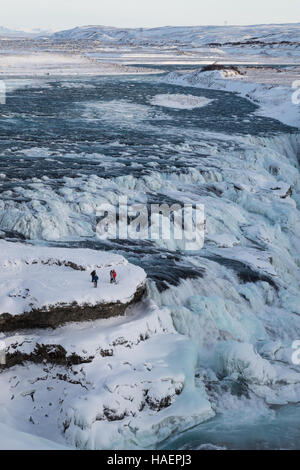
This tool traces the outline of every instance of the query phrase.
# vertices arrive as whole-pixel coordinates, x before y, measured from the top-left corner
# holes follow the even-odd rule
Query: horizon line
[[[10,27],[1,25],[0,27],[8,30],[17,32],[36,31],[40,30],[41,32],[46,31],[56,32],[70,30],[78,28],[92,28],[90,27],[99,28],[124,29],[129,30],[136,30],[140,29],[145,30],[157,29],[170,28],[186,28],[209,27],[213,27],[220,28],[224,27],[228,28],[233,27],[245,27],[272,26],[296,25],[300,24],[300,20],[295,22],[287,22],[279,23],[281,22],[243,24],[237,23],[211,24],[181,25],[177,24],[171,25],[172,24],[167,24],[160,26],[116,26],[100,24],[78,24],[74,26],[67,27],[53,28],[43,28],[35,26],[31,27]]]

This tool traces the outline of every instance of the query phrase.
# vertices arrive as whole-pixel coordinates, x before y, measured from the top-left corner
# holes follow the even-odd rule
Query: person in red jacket
[[[116,271],[113,268],[110,272],[110,283],[116,283],[116,279],[117,275]]]

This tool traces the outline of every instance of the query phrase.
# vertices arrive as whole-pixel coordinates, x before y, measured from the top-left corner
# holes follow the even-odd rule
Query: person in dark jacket
[[[93,278],[94,287],[97,288],[97,284],[99,279],[96,273]]]
[[[94,270],[90,273],[91,277],[91,282],[94,282],[94,276],[96,276],[96,270]]]

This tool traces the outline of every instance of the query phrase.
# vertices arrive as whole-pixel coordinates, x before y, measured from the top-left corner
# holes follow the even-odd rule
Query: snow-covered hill
[[[91,57],[110,62],[121,62],[127,64],[158,63],[210,63],[217,60],[226,63],[274,63],[283,64],[298,63],[300,51],[300,23],[290,24],[254,25],[246,26],[201,26],[181,27],[171,26],[152,28],[119,28],[104,26],[85,26],[57,32],[53,34],[40,36],[40,45],[51,43],[54,47],[75,47],[85,52]]]
[[[85,26],[57,32],[51,35],[51,39],[58,40],[96,40],[105,43],[134,44],[138,45],[153,44],[191,44],[195,46],[201,46],[216,43],[222,44],[232,42],[260,41],[269,44],[274,42],[279,43],[286,41],[293,43],[300,43],[300,23],[290,24],[254,25],[246,26],[212,26],[180,27],[170,26],[154,28],[119,28],[103,26]]]

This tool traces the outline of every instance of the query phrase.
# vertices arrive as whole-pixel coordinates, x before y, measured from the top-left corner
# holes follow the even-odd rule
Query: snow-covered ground
[[[38,450],[68,450],[68,447],[48,440],[29,433],[21,432],[2,423],[0,423],[1,440],[0,441],[0,450],[27,450],[31,449]]]
[[[37,77],[60,76],[80,76],[103,75],[117,75],[143,73],[154,73],[149,69],[144,69],[141,67],[128,67],[122,64],[106,63],[102,63],[98,62],[92,58],[77,54],[70,54],[66,50],[64,54],[44,52],[32,54],[24,52],[20,55],[18,52],[1,54],[0,50],[0,76],[5,76],[9,77],[14,76]]]
[[[214,415],[202,382],[195,382],[194,370],[197,359],[197,349],[187,338],[175,332],[168,309],[159,309],[148,300],[148,304],[132,309],[125,319],[119,318],[65,326],[53,331],[45,331],[13,335],[6,338],[8,353],[27,355],[33,354],[42,361],[41,347],[55,354],[55,350],[63,348],[71,363],[75,353],[80,359],[79,363],[66,367],[53,363],[32,364],[28,363],[5,370],[0,375],[0,422],[40,437],[45,437],[59,444],[82,449],[110,449],[151,447],[178,431],[182,431]],[[26,446],[38,448],[42,443],[32,437]],[[22,448],[22,443],[16,439],[14,448]]]
[[[138,46],[118,45],[112,46],[108,45],[94,46],[96,45],[83,46],[85,55],[105,63],[117,63],[127,65],[145,64],[150,65],[154,64],[162,66],[165,65],[206,65],[215,62],[224,64],[257,65],[285,65],[296,66],[299,64],[300,50],[300,46],[294,46],[291,51],[286,51],[280,47],[268,46],[244,47],[236,46],[226,47],[228,46],[216,47],[209,46],[199,47],[191,47],[190,45],[180,46],[171,46],[167,44],[160,47],[150,45]]]
[[[1,268],[0,281],[0,317],[4,312],[13,315],[19,315],[34,309],[50,310],[59,305],[70,305],[75,303],[81,306],[94,306],[105,303],[114,302],[129,303],[138,288],[145,283],[146,274],[142,269],[129,263],[122,256],[115,254],[90,250],[79,250],[28,246],[23,244],[10,243],[0,239],[0,264]],[[92,270],[97,270],[99,285],[96,290],[90,281],[90,274]],[[118,276],[118,285],[110,285],[110,269],[116,269]]]

